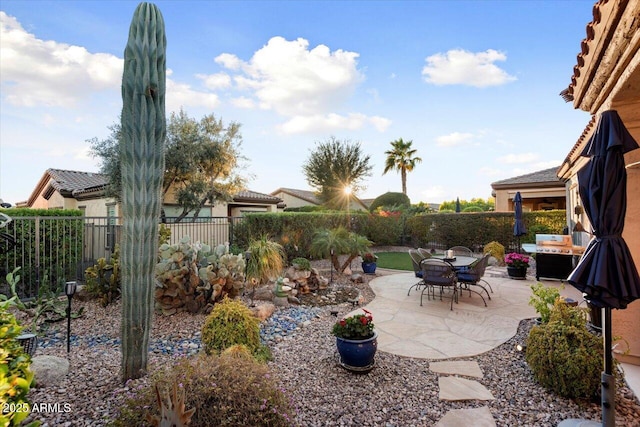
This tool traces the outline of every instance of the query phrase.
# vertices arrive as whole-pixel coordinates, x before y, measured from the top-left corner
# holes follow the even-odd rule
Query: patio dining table
[[[459,269],[471,266],[471,265],[478,260],[478,258],[467,256],[461,256],[459,255],[451,259],[445,258],[444,255],[433,255],[433,258],[439,259],[447,262],[456,269]]]

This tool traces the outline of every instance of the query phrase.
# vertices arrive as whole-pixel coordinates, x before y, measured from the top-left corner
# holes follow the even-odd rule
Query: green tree
[[[473,198],[469,201],[465,200],[460,200],[461,212],[483,211],[493,211],[495,208],[495,200],[491,197],[486,200],[479,198]],[[456,199],[451,201],[446,201],[441,204],[438,211],[455,211],[456,205]]]
[[[384,152],[387,156],[383,175],[392,170],[396,170],[400,172],[402,185],[402,193],[407,194],[406,184],[407,172],[411,172],[417,163],[422,163],[422,158],[415,156],[417,150],[412,148],[412,141],[405,141],[401,138],[391,142],[392,149]]]
[[[138,378],[146,373],[149,337],[153,319],[155,280],[154,274],[158,245],[158,218],[161,211],[161,193],[164,167],[164,142],[166,134],[165,105],[166,79],[166,39],[163,18],[157,6],[149,3],[140,3],[134,13],[124,54],[124,69],[122,81],[122,94],[123,104],[121,118],[122,141],[120,148],[122,187],[123,234],[121,246],[122,292],[122,314],[121,331],[122,347],[121,372],[123,381]]]
[[[204,116],[200,121],[191,118],[182,109],[177,113],[172,113],[167,123],[167,134],[164,146],[166,161],[162,189],[163,200],[171,190],[182,211],[177,218],[178,222],[192,212],[196,218],[205,204],[220,201],[230,201],[234,195],[246,185],[246,179],[238,173],[246,159],[240,153],[242,138],[240,132],[240,124],[233,122],[227,126],[212,114]],[[121,201],[120,144],[122,140],[121,126],[115,124],[110,127],[111,133],[107,139],[101,141],[95,138],[88,141],[91,146],[91,152],[94,157],[101,159],[100,171],[108,177],[109,183],[106,194]]]
[[[303,170],[309,185],[317,190],[318,196],[327,207],[343,209],[349,204],[349,194],[345,194],[345,189],[349,188],[354,195],[363,188],[362,182],[365,177],[371,176],[370,156],[363,153],[359,142],[353,143],[349,140],[340,141],[333,136],[323,142],[316,142],[316,147],[303,165]]]

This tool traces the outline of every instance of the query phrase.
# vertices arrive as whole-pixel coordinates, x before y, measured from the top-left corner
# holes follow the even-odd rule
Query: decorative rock
[[[256,317],[261,321],[263,321],[270,317],[274,312],[276,308],[274,304],[269,302],[266,302],[251,308],[254,315]]]
[[[274,297],[273,300],[274,305],[278,307],[287,307],[289,304],[288,299],[289,298],[285,296],[283,297]]]
[[[31,368],[34,371],[36,387],[40,388],[59,385],[63,379],[67,374],[69,370],[69,364],[68,360],[63,358],[54,356],[43,355],[41,356],[37,356],[32,359]]]
[[[355,283],[362,283],[364,282],[364,278],[362,274],[358,273],[355,273],[350,276],[350,280]]]
[[[255,300],[270,301],[275,297],[271,288],[267,286],[256,288],[253,298]]]
[[[287,298],[289,303],[293,304],[300,305],[301,303],[299,299],[292,295],[289,295]]]

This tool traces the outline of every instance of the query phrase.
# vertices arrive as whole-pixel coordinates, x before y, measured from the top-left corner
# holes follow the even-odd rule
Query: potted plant
[[[369,274],[374,274],[377,266],[377,261],[378,257],[374,254],[370,252],[367,252],[362,255],[362,263],[361,265],[364,273]]]
[[[368,372],[374,367],[374,359],[377,348],[377,332],[374,330],[373,317],[370,311],[363,309],[364,313],[357,314],[341,319],[333,325],[332,333],[336,338],[336,343],[338,351],[340,355],[340,363],[344,368],[353,372]]]
[[[517,279],[521,280],[526,278],[526,272],[529,266],[530,259],[529,256],[517,253],[509,253],[505,255],[504,260],[507,267],[507,271],[510,278]]]

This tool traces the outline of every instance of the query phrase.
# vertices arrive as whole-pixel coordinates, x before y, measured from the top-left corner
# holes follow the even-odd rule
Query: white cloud
[[[352,94],[354,89],[364,78],[357,68],[358,53],[341,50],[331,51],[326,45],[319,45],[310,50],[308,40],[300,38],[291,42],[281,37],[273,37],[245,63],[235,56],[227,53],[218,56],[215,61],[228,69],[242,72],[235,80],[239,87],[255,89],[255,95],[261,104],[265,105],[283,115],[290,116],[303,114],[310,115],[327,112],[331,108],[339,105]]]
[[[392,122],[388,119],[376,116],[371,117],[358,113],[352,113],[345,116],[333,113],[323,115],[303,115],[295,116],[277,127],[280,133],[287,134],[295,134],[313,132],[329,132],[342,129],[353,130],[361,129],[366,126],[373,126],[377,131],[382,132],[387,129]]]
[[[422,73],[426,82],[438,85],[448,85],[459,84],[480,87],[501,85],[516,80],[516,77],[512,76],[493,63],[497,61],[506,61],[506,54],[492,49],[482,52],[473,53],[461,49],[449,50],[446,54],[438,53],[426,58],[427,65],[423,68]]]
[[[252,99],[245,97],[239,97],[231,100],[231,104],[236,107],[238,108],[249,109],[255,108],[255,103]]]
[[[202,80],[205,86],[209,89],[215,90],[219,89],[223,89],[231,86],[231,78],[228,74],[224,73],[217,73],[209,75],[201,74],[196,74],[196,77]]]
[[[74,107],[80,102],[90,100],[98,91],[110,91],[114,97],[119,97],[124,60],[113,55],[101,53],[90,53],[83,47],[39,39],[26,31],[16,19],[0,11],[0,53],[2,57],[0,64],[0,79],[3,97],[11,105],[25,107],[53,106],[66,108]],[[175,82],[167,77],[167,109],[173,112],[182,106],[216,108],[220,103],[217,95],[192,89],[189,85]],[[224,85],[224,74],[208,76],[204,79],[206,85]],[[171,70],[167,70],[167,76],[172,74]]]
[[[13,106],[55,106],[68,107],[73,106],[93,92],[113,88],[120,84],[123,67],[123,60],[112,55],[102,53],[92,54],[82,47],[38,39],[34,35],[27,32],[16,19],[0,11],[0,50],[2,58],[0,62],[0,72],[3,97]]]
[[[166,106],[167,112],[177,111],[182,107],[202,107],[210,109],[214,109],[220,105],[219,97],[213,93],[200,92],[192,89],[190,85],[176,82],[172,80],[167,79],[166,84]]]
[[[420,200],[440,200],[445,195],[445,191],[444,187],[439,185],[428,187],[424,189],[420,192],[422,199]]]
[[[443,135],[436,138],[437,145],[439,146],[446,147],[455,146],[470,142],[474,139],[474,134],[470,133],[453,132],[453,133],[447,135]]]
[[[520,153],[518,154],[508,154],[504,156],[497,158],[498,163],[512,164],[527,163],[532,163],[536,161],[539,157],[539,155],[534,153]]]

